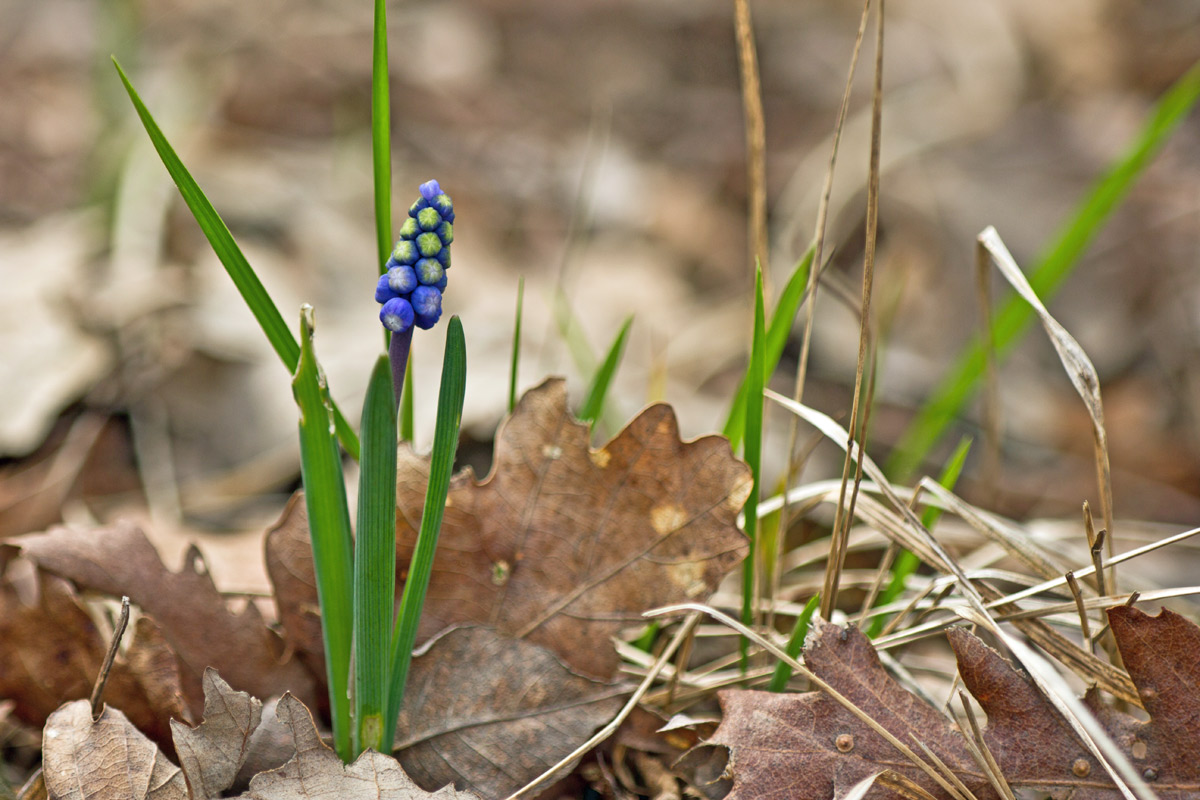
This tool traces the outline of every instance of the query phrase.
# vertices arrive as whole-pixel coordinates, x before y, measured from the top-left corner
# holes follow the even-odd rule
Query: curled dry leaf
[[[344,765],[335,753],[322,743],[308,709],[294,697],[285,694],[277,706],[277,716],[291,731],[295,747],[295,756],[279,769],[259,774],[252,779],[248,793],[239,796],[237,800],[384,800],[421,800],[428,797],[437,800],[479,800],[477,795],[447,787],[432,793],[422,790],[408,777],[395,759],[369,750],[365,752],[351,765]]]
[[[289,500],[279,520],[267,531],[265,543],[265,558],[267,570],[272,586],[279,621],[283,628],[288,646],[322,681],[326,680],[321,623],[306,506],[302,492],[297,490]]]
[[[1087,703],[1107,731],[1162,800],[1200,797],[1200,631],[1199,627],[1167,609],[1152,617],[1132,607],[1117,607],[1108,610],[1111,628],[1124,662],[1150,717],[1145,723],[1103,704],[1095,690],[1088,693]],[[1072,800],[1116,800],[1122,796],[1051,705],[1024,676],[1016,672],[1003,657],[966,632],[959,630],[950,632],[964,684],[976,696],[989,718],[984,738],[1005,775],[1014,786],[1026,787],[1057,797],[1071,796]]]
[[[175,720],[171,724],[176,749],[192,798],[215,797],[232,785],[245,759],[250,739],[262,719],[262,703],[245,692],[234,692],[211,667],[204,672],[204,720],[199,726],[192,728]]]
[[[619,710],[626,689],[575,674],[543,647],[480,627],[455,628],[434,640],[427,650],[414,659],[397,728],[399,759],[410,776],[425,789],[455,783],[486,797],[507,797],[570,753]]]
[[[719,694],[726,716],[711,742],[730,748],[734,782],[731,799],[783,795],[824,800],[843,796],[855,783],[880,770],[889,770],[941,799],[949,796],[891,746],[823,693],[815,692],[792,695],[730,690]],[[1104,704],[1096,690],[1090,690],[1085,702],[1161,800],[1195,800],[1200,791],[1200,627],[1166,609],[1155,618],[1129,606],[1108,609],[1111,628],[1126,667],[1150,718],[1144,722]],[[961,627],[949,633],[963,682],[988,715],[983,737],[1011,788],[1061,800],[1115,800],[1123,796],[1053,705],[1027,677],[1012,668],[1002,656]],[[884,671],[870,642],[857,630],[824,625],[804,656],[808,667],[904,742],[923,741],[980,800],[997,797],[973,759],[966,753],[958,727],[903,688]],[[872,797],[891,783],[877,781]],[[898,789],[885,791],[888,797],[907,796]]]
[[[589,448],[589,428],[570,416],[564,380],[552,379],[529,391],[497,434],[493,472],[481,483],[467,470],[452,481],[421,625],[422,640],[457,624],[480,624],[545,646],[576,671],[605,681],[614,675],[619,661],[610,639],[650,607],[706,598],[748,551],[747,541],[736,525],[736,516],[749,493],[752,478],[747,467],[732,456],[727,440],[717,435],[681,442],[673,410],[662,403],[647,408],[601,450]],[[398,491],[398,564],[409,563],[423,508],[429,461],[401,448]]]
[[[113,526],[91,530],[60,528],[15,540],[22,553],[45,570],[73,581],[76,585],[116,596],[126,595],[159,624],[163,636],[182,662],[185,693],[194,709],[202,701],[201,678],[206,667],[216,667],[233,685],[259,696],[279,695],[288,690],[306,699],[314,695],[313,676],[296,660],[282,661],[282,642],[266,625],[253,603],[240,614],[232,613],[217,590],[198,550],[190,548],[182,571],[172,572],[162,563],[155,548],[138,527],[129,523],[118,523]]]
[[[52,712],[66,700],[87,698],[109,647],[90,614],[65,580],[30,569],[22,580],[14,578],[7,562],[0,564],[0,698],[11,699],[14,716],[27,724],[40,728]],[[125,657],[114,663],[104,695],[109,702],[123,709],[136,726],[161,745],[170,746],[169,718],[173,715],[188,718],[180,684],[178,664],[150,619],[142,618],[136,623],[133,637]]]
[[[729,747],[734,784],[729,798],[740,800],[772,796],[818,800],[840,797],[865,778],[886,769],[905,776],[938,799],[950,796],[879,734],[823,692],[787,694],[729,689],[718,694],[725,717],[710,742]],[[855,628],[842,629],[825,622],[805,649],[805,663],[811,670],[902,741],[920,753],[913,738],[929,747],[980,800],[993,800],[997,797],[968,751],[957,726],[925,702],[901,687],[884,669],[869,639]]]

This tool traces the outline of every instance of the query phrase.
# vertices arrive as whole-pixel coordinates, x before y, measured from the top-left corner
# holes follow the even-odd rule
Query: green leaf
[[[391,684],[388,695],[388,711],[385,718],[384,752],[390,752],[420,618],[431,572],[454,464],[465,392],[466,366],[465,340],[459,316],[453,316],[449,321],[439,396],[434,442],[421,524],[404,588],[392,643]]]
[[[512,413],[516,404],[518,375],[523,309],[524,275],[519,277],[515,318],[512,353],[510,367],[510,376],[508,402],[508,413]]]
[[[351,761],[350,708],[347,692],[352,630],[352,536],[341,461],[333,431],[333,417],[325,378],[313,351],[313,315],[311,306],[305,305],[301,311],[301,349],[292,385],[300,416],[301,465],[323,631],[335,749],[344,762]]]
[[[1096,234],[1167,139],[1200,98],[1200,63],[1197,63],[1164,94],[1138,136],[1127,150],[1094,185],[1029,272],[1029,284],[1046,304],[1070,274]],[[984,342],[976,336],[967,346],[903,435],[886,464],[886,472],[896,479],[906,479],[916,471],[931,448],[977,390],[986,366]],[[1014,292],[994,317],[993,337],[997,362],[1003,360],[1028,329],[1034,315],[1032,308]]]
[[[591,422],[599,418],[603,409],[607,393],[621,359],[634,316],[627,317],[601,365],[596,372],[578,414],[580,421]]]
[[[291,374],[296,371],[300,348],[278,309],[233,238],[230,231],[177,155],[158,126],[119,64],[114,57],[113,62],[129,96],[156,150],[189,209],[275,351]],[[357,437],[334,403],[333,410],[338,438],[349,455],[357,460],[359,447]]]
[[[819,603],[819,593],[808,600],[801,613],[797,618],[785,649],[786,654],[793,659],[797,659],[803,647],[804,642],[811,619]],[[767,690],[776,693],[785,691],[787,684],[791,677],[793,671],[790,665],[780,660],[776,667]]]
[[[749,551],[743,564],[743,592],[742,623],[750,627],[753,623],[754,595],[758,540],[758,504],[760,495],[762,430],[763,424],[763,392],[766,375],[764,362],[765,356],[764,305],[762,271],[760,266],[756,271],[754,326],[750,361],[747,373],[748,390],[744,425],[745,435],[744,452],[746,461],[751,470],[753,480],[750,494],[744,506],[745,532],[749,540]],[[745,638],[740,643],[742,668],[744,672],[748,665]]]
[[[354,756],[368,748],[382,752],[383,718],[387,710],[388,670],[395,595],[397,443],[396,411],[389,359],[385,354],[377,360],[370,379],[362,411],[361,434],[362,449],[358,499],[357,530],[354,553],[354,721],[355,731]]]
[[[908,579],[919,567],[920,559],[910,551],[902,550],[892,565],[892,577],[888,585],[880,594],[876,602],[876,608],[890,604],[904,592]],[[963,437],[943,468],[938,483],[949,490],[953,489],[960,477],[972,444],[971,437]],[[929,504],[922,516],[922,525],[930,531],[942,513],[942,508]],[[866,634],[871,638],[877,637],[886,625],[886,618],[880,614],[873,618]]]
[[[371,126],[374,188],[374,201],[379,273],[383,273],[392,248],[391,211],[390,107],[386,5],[385,0],[375,0],[371,96],[372,122]]]
[[[770,376],[778,365],[805,292],[814,252],[811,246],[795,267],[779,298],[769,323],[766,336],[764,375]],[[723,432],[730,441],[732,449],[736,452],[744,435],[745,407],[750,386],[748,376],[744,376],[735,395]]]

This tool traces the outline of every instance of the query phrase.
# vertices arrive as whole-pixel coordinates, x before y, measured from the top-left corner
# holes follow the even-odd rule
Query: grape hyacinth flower
[[[446,288],[455,215],[451,198],[444,193],[436,179],[419,185],[420,198],[409,208],[409,217],[400,228],[399,237],[376,285],[375,300],[381,304],[380,321],[391,332],[389,351],[396,401],[399,402],[414,328],[430,329],[438,322],[442,312],[442,294]]]

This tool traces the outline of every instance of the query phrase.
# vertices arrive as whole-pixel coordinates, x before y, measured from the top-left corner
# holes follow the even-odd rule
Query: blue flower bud
[[[413,267],[406,265],[399,265],[389,270],[385,275],[390,289],[397,295],[406,295],[414,290],[418,284],[417,276]]]
[[[429,207],[430,203],[426,198],[422,197],[411,205],[408,213],[411,218],[415,218],[421,210]]]
[[[418,261],[415,266],[416,276],[419,282],[424,285],[434,285],[444,277],[444,270],[441,264],[435,259],[426,258]]]
[[[380,313],[380,320],[386,328],[394,333],[403,333],[413,326],[415,317],[413,307],[408,300],[396,296],[383,304]],[[440,317],[440,294],[439,296],[438,313]]]
[[[443,193],[437,180],[431,180],[424,183],[419,186],[419,191],[423,199],[427,201],[432,201],[438,196],[443,194]]]
[[[435,283],[430,285],[442,292],[444,291],[448,282],[448,277],[443,270],[441,279]]]
[[[451,253],[450,248],[447,246],[441,249],[436,256],[437,260],[441,263],[444,269],[449,269],[451,265]]]
[[[442,296],[441,291],[434,287],[422,285],[417,287],[411,295],[411,302],[414,313],[415,324],[422,329],[429,329],[438,321],[442,312],[441,306]]]
[[[432,231],[436,230],[443,220],[435,208],[425,208],[418,212],[416,219],[420,228],[424,231]]]
[[[430,206],[438,211],[442,218],[450,222],[454,222],[454,211],[451,199],[447,194],[442,193],[438,195],[430,200]]]
[[[385,274],[380,276],[376,286],[375,297],[376,302],[382,304],[393,298],[398,296],[389,286],[388,276]]]
[[[412,240],[420,231],[419,226],[414,218],[409,217],[402,225],[397,235],[402,239]]]
[[[405,239],[401,239],[397,241],[389,261],[389,268],[398,264],[405,264],[412,265],[419,257],[415,244],[411,240]]]
[[[437,226],[435,231],[444,246],[449,246],[453,241],[453,227],[450,222],[444,221]]]
[[[427,232],[421,234],[416,237],[415,241],[417,249],[421,256],[427,258],[434,258],[443,248],[442,242],[436,233]]]

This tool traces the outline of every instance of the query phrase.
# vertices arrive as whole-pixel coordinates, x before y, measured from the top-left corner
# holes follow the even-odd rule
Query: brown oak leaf
[[[556,656],[540,646],[481,627],[461,627],[436,638],[413,662],[397,727],[399,760],[416,782],[428,790],[453,783],[487,797],[507,797],[566,756],[616,713],[628,689],[572,673]]]
[[[283,661],[283,643],[267,626],[253,603],[238,615],[232,612],[215,586],[199,551],[190,547],[182,570],[174,573],[164,565],[154,547],[141,530],[131,523],[118,523],[109,527],[87,530],[61,528],[13,540],[24,555],[46,571],[68,579],[79,586],[117,596],[126,595],[158,624],[163,636],[182,662],[185,693],[194,709],[202,703],[201,678],[206,667],[215,667],[235,686],[258,696],[271,696],[290,691],[304,698],[312,698],[315,689],[312,675],[296,660]]]
[[[1088,692],[1086,703],[1161,800],[1181,800],[1200,796],[1200,628],[1168,609],[1153,617],[1135,608],[1122,606],[1108,609],[1109,623],[1126,667],[1150,718],[1144,722],[1104,704],[1095,690]],[[1115,800],[1123,795],[1085,749],[1056,710],[1026,678],[1014,670],[1003,657],[961,629],[949,633],[963,680],[989,717],[983,737],[1011,784],[1074,800]]]
[[[568,410],[565,381],[553,378],[526,393],[497,434],[492,473],[481,482],[468,470],[453,478],[420,629],[421,640],[456,624],[481,624],[546,647],[578,672],[604,681],[614,675],[619,661],[610,639],[649,608],[707,597],[748,551],[747,542],[735,519],[749,492],[752,480],[747,466],[733,457],[726,438],[712,436],[681,442],[674,412],[665,404],[650,405],[601,450],[589,448],[589,427],[575,420]],[[398,564],[409,563],[423,507],[429,460],[402,448],[399,466],[398,505]]]
[[[787,694],[742,690],[726,690],[718,693],[724,717],[710,742],[729,748],[734,782],[730,800],[770,797],[822,800],[840,797],[861,781],[886,769],[901,774],[940,800],[950,795],[905,757],[893,745],[823,692]],[[956,725],[919,698],[905,690],[885,670],[868,638],[855,628],[841,628],[825,622],[809,642],[804,654],[807,667],[918,753],[913,737],[930,748],[980,800],[995,800],[996,795],[968,751]],[[874,786],[869,796],[897,796]]]

